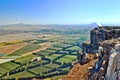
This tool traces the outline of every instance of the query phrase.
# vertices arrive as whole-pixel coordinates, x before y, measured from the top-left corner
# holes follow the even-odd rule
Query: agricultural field
[[[31,51],[35,50],[40,48],[40,46],[35,44],[29,44],[19,49],[12,53],[6,56],[18,56]]]
[[[10,78],[10,79],[14,78],[18,79],[22,77],[34,77],[35,75],[27,71],[22,71],[24,72],[20,72],[9,76],[7,76],[2,79],[6,79]]]
[[[41,67],[38,67],[28,70],[35,74],[43,74],[41,73],[50,69],[43,66],[39,66]]]
[[[18,49],[26,45],[26,43],[19,43],[21,44],[10,45],[2,47],[0,47],[0,53],[8,54],[9,53],[13,52]]]
[[[75,51],[80,51],[82,49],[78,46],[73,46],[71,47],[66,49],[66,50]]]
[[[42,56],[47,56],[51,53],[44,51],[40,51],[36,53],[37,55]]]
[[[62,54],[54,54],[56,53],[53,54],[49,56],[47,57],[52,60],[58,57],[64,55]]]
[[[0,43],[0,47],[10,45],[18,44],[19,43],[23,43],[25,41],[23,40],[11,40],[13,41],[6,42],[2,42]]]
[[[64,63],[70,63],[77,58],[77,56],[67,55],[65,56],[61,57],[63,58],[57,59],[57,62]]]
[[[14,59],[11,61],[0,64],[0,77],[3,79],[9,79],[13,78],[17,79],[26,77],[27,78],[33,77],[34,78],[38,79],[53,78],[53,80],[56,79],[61,78],[61,75],[65,75],[70,71],[71,65],[73,61],[77,60],[77,52],[81,51],[81,43],[86,40],[88,40],[88,34],[82,34],[84,35],[76,34],[67,35],[54,35],[53,37],[51,36],[47,38],[47,35],[45,38],[41,37],[31,41],[27,41],[27,45],[24,46],[17,50],[16,50],[10,54],[6,55],[9,57],[10,56],[21,56],[18,58]],[[43,48],[43,47],[45,47],[47,48],[43,50],[40,50],[36,52],[36,50]],[[22,56],[22,55],[29,52],[32,53],[24,56]],[[9,72],[10,74],[8,77],[7,74],[5,74]],[[46,47],[46,45],[50,45],[48,46]],[[25,74],[27,75],[22,75]],[[4,73],[4,77],[3,75]]]
[[[44,65],[44,67],[52,69],[53,68],[57,68],[59,65],[53,63],[49,63],[51,64]]]
[[[56,47],[51,47],[47,49],[49,50],[60,51],[62,50],[62,48]]]
[[[55,47],[64,48],[66,48],[71,46],[73,45],[67,44],[60,43],[52,45]]]
[[[0,66],[0,74],[3,74],[10,71],[11,70],[12,70],[20,66],[20,65],[17,64],[9,61],[10,62],[2,63]]]
[[[33,59],[33,55],[29,55],[27,56],[21,57],[16,59],[15,62],[17,62],[21,64],[25,63]]]

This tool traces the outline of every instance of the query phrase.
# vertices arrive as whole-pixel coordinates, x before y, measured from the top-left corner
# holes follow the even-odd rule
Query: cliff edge
[[[70,72],[68,73],[69,74],[62,79],[67,80],[120,80],[120,27],[118,26],[98,26],[98,27],[92,30],[91,29],[90,36],[90,41],[87,41],[83,43],[82,52],[79,52],[78,55],[78,63],[74,65]]]

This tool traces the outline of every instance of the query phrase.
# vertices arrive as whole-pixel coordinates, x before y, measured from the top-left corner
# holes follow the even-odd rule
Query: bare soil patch
[[[87,71],[88,67],[93,66],[95,61],[97,60],[94,59],[94,55],[90,54],[89,53],[88,57],[90,60],[91,61],[86,64],[82,65],[79,64],[79,63],[73,66],[73,67],[70,71],[67,76],[65,76],[63,80],[85,80],[85,77],[88,76],[88,72]]]
[[[28,43],[21,43],[19,44],[11,45],[0,47],[0,53],[2,53],[6,54],[11,53],[20,48],[26,45]]]

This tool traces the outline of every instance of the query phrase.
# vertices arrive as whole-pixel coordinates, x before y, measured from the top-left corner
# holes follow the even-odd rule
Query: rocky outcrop
[[[115,38],[120,37],[120,27],[109,27],[105,26],[100,28],[99,27],[92,30],[90,34],[90,41],[91,41],[90,45],[94,48],[98,48],[99,44],[99,42],[106,40],[109,40]]]
[[[92,49],[97,50],[98,50],[99,58],[99,59],[96,63],[93,69],[94,71],[90,77],[88,77],[92,80],[93,80],[93,78],[93,77],[97,79],[94,79],[95,80],[97,80],[101,78],[102,77],[104,77],[104,79],[109,80],[120,80],[119,76],[117,75],[120,75],[119,73],[120,65],[119,67],[120,61],[119,63],[120,48],[119,49],[120,45],[120,27],[104,27],[102,28],[97,28],[91,31],[90,37],[91,39],[90,45]]]
[[[88,72],[85,74],[84,75],[84,71],[82,71],[82,69],[80,74],[77,74],[76,73],[78,72],[74,73],[76,74],[74,77],[75,77],[79,78],[74,80],[80,80],[78,79],[82,80],[86,79],[87,80],[120,80],[119,76],[120,74],[120,27],[114,27],[116,26],[111,27],[105,26],[103,27],[99,26],[99,27],[92,30],[91,29],[90,36],[90,41],[85,41],[82,45],[82,52],[79,52],[77,56],[78,56],[78,61],[80,65],[79,68],[81,69],[83,65],[84,66],[91,63],[91,59],[86,55],[89,54],[93,54],[94,56],[93,60],[94,65],[89,65],[86,68],[84,67],[84,70]],[[73,74],[74,72],[74,68],[76,71],[76,69],[74,66],[73,69],[70,73],[72,73],[72,75],[75,75]],[[83,78],[76,76],[77,75],[81,76],[85,76],[86,77],[81,77]],[[67,79],[66,79],[64,80],[69,80]],[[87,77],[86,75],[87,74]],[[70,75],[69,76],[70,78]]]
[[[105,40],[109,40],[120,37],[120,27],[114,27],[116,26],[111,27],[109,26],[110,27],[106,26],[102,26],[104,27],[99,27],[92,30],[91,29],[90,36],[90,42],[89,46],[85,47],[87,48],[86,51],[86,52],[91,53],[96,53],[101,42]],[[88,44],[87,42],[86,44]]]

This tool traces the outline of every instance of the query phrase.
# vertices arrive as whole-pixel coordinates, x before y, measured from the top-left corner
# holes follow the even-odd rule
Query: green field
[[[24,77],[34,77],[35,75],[29,72],[25,71],[21,72],[7,76],[2,79],[14,78],[16,78],[16,80],[19,78]]]
[[[69,59],[73,60],[77,58],[77,56],[67,55],[62,58]]]
[[[19,49],[12,53],[6,56],[18,56],[25,53],[35,50],[40,48],[40,46],[35,44],[29,44]]]
[[[52,45],[55,47],[64,48],[71,46],[72,45],[67,44],[60,43]]]
[[[69,51],[58,51],[58,53],[63,54],[69,54]]]
[[[24,68],[28,68],[30,66],[35,66],[39,64],[42,65],[42,63],[48,62],[45,60],[40,60],[38,61],[37,61],[30,63],[27,65],[23,66]]]
[[[0,73],[2,74],[10,71],[11,70],[12,70],[20,66],[20,65],[17,64],[12,62],[8,62],[0,64]]]
[[[36,74],[41,74],[42,76],[42,72],[45,72],[51,69],[56,68],[60,65],[54,64],[49,64],[45,65],[37,67],[30,69],[28,70]]]
[[[64,63],[70,63],[71,61],[72,60],[61,58],[57,60],[57,62]]]
[[[77,52],[72,52],[71,54],[77,55]]]
[[[62,48],[56,47],[51,47],[47,49],[50,50],[58,51],[62,50]]]
[[[57,60],[57,62],[64,63],[68,63],[73,62],[71,61],[77,59],[77,56],[67,55]]]
[[[43,50],[49,53],[55,53],[56,51],[55,50],[45,49],[47,50]]]
[[[35,54],[37,54],[43,56],[47,56],[51,53],[44,51],[40,51]]]
[[[51,63],[43,66],[50,69],[54,68],[57,68],[59,65]]]
[[[52,60],[60,56],[62,56],[62,54],[54,54],[56,53],[53,54],[49,56],[47,57]]]
[[[39,66],[41,67],[38,67],[34,68],[28,70],[32,72],[35,74],[41,74],[42,76],[42,72],[48,71],[50,69],[43,66]]]
[[[18,62],[22,64],[23,63],[25,63],[33,59],[34,56],[33,55],[29,55],[27,56],[21,57],[16,59],[15,62]]]
[[[80,47],[76,46],[72,46],[72,47],[66,49],[66,50],[77,51],[81,51],[82,49]]]
[[[39,60],[41,61],[36,61],[32,64],[41,64],[48,61],[44,60]]]
[[[62,71],[68,72],[70,67],[70,65],[67,66],[63,68],[62,66],[68,64],[69,64],[73,61],[77,59],[77,52],[80,51],[81,51],[81,46],[80,46],[83,41],[88,40],[89,37],[88,34],[82,34],[84,35],[78,34],[73,34],[69,35],[62,35],[55,37],[53,37],[45,41],[53,43],[47,49],[43,50],[40,51],[33,54],[18,58],[14,61],[17,63],[9,62],[8,62],[1,64],[0,65],[0,75],[1,75],[9,71],[18,67],[22,64],[24,64],[24,65],[20,66],[25,69],[24,71],[20,72],[14,74],[9,76],[5,76],[4,79],[11,78],[29,77],[32,77],[36,75],[36,74],[40,74],[41,76],[54,74],[59,72]],[[31,43],[10,54],[7,56],[20,56],[20,55],[37,49],[41,47],[37,44],[40,42],[35,42],[37,43],[33,44]],[[61,76],[53,76],[53,79],[56,80],[59,78],[61,78]],[[40,60],[32,61],[33,59],[37,59],[39,57],[42,59]],[[53,69],[55,69],[54,71],[48,72]],[[29,62],[31,63],[25,64],[23,63],[26,63]],[[20,64],[20,65],[17,64],[21,63]],[[41,39],[40,41],[41,44]],[[65,63],[67,64],[62,64]]]

